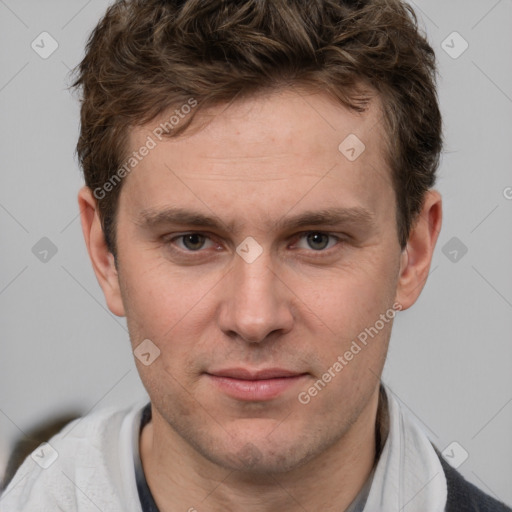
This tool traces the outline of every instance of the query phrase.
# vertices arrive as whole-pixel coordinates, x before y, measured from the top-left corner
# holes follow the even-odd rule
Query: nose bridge
[[[227,287],[220,320],[222,330],[231,334],[235,333],[241,338],[249,342],[261,342],[271,333],[275,331],[285,332],[289,330],[293,319],[285,293],[272,268],[271,255],[262,253],[259,257],[250,262],[237,255],[233,270],[229,274],[230,283]]]
[[[259,260],[249,263],[242,261],[237,262],[238,291],[243,304],[253,309],[259,306],[263,309],[276,299],[275,294],[275,275],[270,269],[269,258],[262,256]]]

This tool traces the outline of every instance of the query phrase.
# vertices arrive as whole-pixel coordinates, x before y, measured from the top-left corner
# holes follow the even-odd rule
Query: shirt
[[[71,423],[49,441],[34,451],[24,462],[0,499],[0,511],[5,512],[87,512],[100,510],[104,512],[144,512],[139,494],[141,475],[137,486],[137,460],[142,470],[138,449],[141,424],[146,404],[137,404],[129,409],[121,410],[109,408],[97,411]],[[352,504],[352,512],[396,511],[407,505],[406,512],[444,512],[447,496],[447,487],[443,469],[434,448],[422,430],[386,389],[389,431],[375,469]]]

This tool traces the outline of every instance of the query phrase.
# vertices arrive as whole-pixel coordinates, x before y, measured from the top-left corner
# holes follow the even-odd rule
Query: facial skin
[[[141,456],[149,485],[161,510],[311,510],[344,510],[357,494],[372,468],[375,450],[374,436],[379,382],[393,322],[389,322],[306,406],[298,400],[350,347],[353,340],[397,303],[405,310],[416,301],[426,279],[441,223],[441,199],[436,191],[429,192],[406,249],[401,252],[397,234],[395,196],[385,158],[384,130],[377,97],[363,115],[349,111],[322,93],[299,94],[289,89],[217,107],[199,116],[211,122],[199,130],[159,142],[124,181],[117,212],[117,269],[106,247],[92,193],[86,187],[79,193],[83,230],[93,265],[111,312],[127,318],[133,349],[148,338],[162,351],[149,367],[135,361],[152,403],[153,419],[141,436]],[[256,400],[228,395],[215,376],[222,370],[235,368],[253,371],[278,367],[298,374],[277,397]],[[349,134],[355,134],[367,147],[352,163],[337,148]],[[251,236],[263,252],[249,264],[235,250]],[[130,148],[142,146],[158,122],[131,130]],[[216,225],[195,224],[193,216],[209,217]],[[188,212],[179,219],[164,218],[166,213]],[[204,235],[184,239],[185,233]]]

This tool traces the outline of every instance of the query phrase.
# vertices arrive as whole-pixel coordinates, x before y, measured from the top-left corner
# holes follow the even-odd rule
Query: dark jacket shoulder
[[[460,473],[447,463],[436,447],[435,449],[443,468],[447,482],[448,494],[447,499],[446,512],[512,512],[512,509],[488,495],[466,480]]]

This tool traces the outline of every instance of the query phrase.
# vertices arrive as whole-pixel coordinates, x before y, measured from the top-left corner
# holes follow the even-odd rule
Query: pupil
[[[324,249],[328,244],[328,236],[324,234],[320,233],[312,233],[307,236],[308,242],[308,243],[312,249],[319,250]]]
[[[197,250],[201,248],[204,244],[204,236],[203,236],[199,234],[191,234],[184,236],[183,242],[186,247],[191,250]]]

